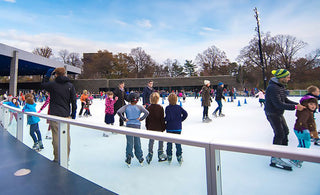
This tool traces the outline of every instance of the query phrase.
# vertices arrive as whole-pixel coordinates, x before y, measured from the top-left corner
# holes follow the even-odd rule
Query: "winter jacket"
[[[163,107],[161,105],[157,104],[151,104],[147,109],[149,112],[149,114],[147,118],[146,119],[146,129],[149,130],[158,131],[163,132],[165,129],[164,111]]]
[[[80,98],[80,101],[84,103],[86,103],[86,99],[88,99],[88,95],[86,94],[82,94]]]
[[[282,115],[284,112],[284,110],[295,110],[295,105],[299,104],[297,103],[292,101],[287,98],[286,90],[284,86],[280,83],[279,82],[277,78],[273,77],[269,82],[269,84],[266,90],[265,99],[265,109],[264,109],[266,114],[277,114]]]
[[[110,98],[106,98],[105,105],[105,114],[109,114],[113,115],[114,113],[114,105],[117,100],[115,100]]]
[[[36,110],[36,106],[35,102],[34,104],[28,104],[28,103],[23,107],[22,111],[25,112],[37,112]],[[30,125],[38,123],[40,120],[40,118],[35,116],[32,116],[28,115],[27,118],[27,124]]]
[[[188,114],[181,106],[177,105],[168,105],[165,110],[165,114],[166,128],[168,130],[181,130],[182,128],[182,122],[187,118]]]
[[[114,105],[114,112],[117,112],[122,106],[126,105],[125,101],[128,101],[128,97],[125,90],[121,90],[120,88],[116,88],[113,93],[114,93],[114,97],[118,97],[118,99]]]
[[[219,86],[218,85],[215,95],[215,99],[218,100],[225,99],[225,97],[223,95],[223,87]]]
[[[4,102],[2,103],[15,108],[20,108],[19,104],[17,104],[17,105],[10,101],[11,102]],[[9,110],[11,112],[15,112],[10,110]]]
[[[153,88],[145,87],[143,91],[143,105],[150,105],[150,95],[152,94],[153,90]]]
[[[203,86],[201,91],[203,92],[201,92],[202,98],[202,106],[210,106],[211,104],[210,88],[206,86]]]
[[[313,138],[319,138],[316,129],[316,123],[315,123],[313,111],[311,111],[308,109],[304,109],[301,111],[296,110],[296,116],[297,118],[294,127],[294,129],[298,131],[302,131],[308,129],[311,133],[312,135],[317,136]]]
[[[58,76],[54,81],[50,82],[48,77],[43,78],[42,86],[44,89],[50,93],[50,104],[49,102],[50,115],[60,116],[63,117],[67,117],[72,116],[70,117],[75,118],[76,110],[77,106],[76,105],[76,94],[75,89],[73,85],[70,81],[68,77],[64,76]]]

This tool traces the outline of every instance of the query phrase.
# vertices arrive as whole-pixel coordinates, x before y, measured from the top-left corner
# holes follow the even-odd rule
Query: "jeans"
[[[151,139],[150,138],[148,148],[148,152],[153,154],[153,151],[154,141],[155,140]],[[160,150],[161,151],[163,152],[163,141],[158,141],[158,154]]]
[[[285,119],[283,115],[275,114],[266,114],[267,118],[267,119],[272,127],[274,132],[273,144],[278,145],[288,145],[288,138],[289,130],[286,123]]]
[[[182,149],[181,144],[177,144],[176,142],[175,146],[176,144],[176,156],[181,156],[182,154]],[[167,145],[167,147],[166,152],[168,156],[172,156],[172,143],[168,142]],[[168,133],[181,134],[181,130],[180,131],[168,132],[167,130]]]
[[[38,123],[34,123],[36,124],[31,124],[30,127],[30,135],[32,138],[34,142],[34,143],[38,143],[37,142],[42,140],[40,130],[39,132],[39,127]]]
[[[222,104],[221,100],[214,100],[217,102],[218,106],[214,112],[214,113],[218,113],[216,112],[219,111],[219,116],[221,114],[222,108]]]
[[[141,147],[140,137],[137,137],[126,135],[127,144],[126,147],[126,157],[134,157],[133,153],[133,149],[134,147],[134,152],[136,157],[140,160],[143,156],[143,153]],[[133,128],[140,129],[140,125],[127,124],[127,127]]]
[[[301,131],[294,130],[296,136],[297,136],[299,143],[298,147],[305,148],[310,148],[311,142],[311,138],[309,130],[305,130]]]

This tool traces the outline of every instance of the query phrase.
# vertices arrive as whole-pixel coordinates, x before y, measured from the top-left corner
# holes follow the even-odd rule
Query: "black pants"
[[[273,144],[278,145],[288,145],[288,138],[289,130],[286,123],[285,119],[283,115],[275,114],[266,114],[267,118],[267,119],[272,127],[274,132]]]
[[[85,104],[84,102],[81,102],[81,108],[79,114],[79,116],[81,116],[84,108]]]
[[[208,106],[203,106],[203,119],[208,117]]]

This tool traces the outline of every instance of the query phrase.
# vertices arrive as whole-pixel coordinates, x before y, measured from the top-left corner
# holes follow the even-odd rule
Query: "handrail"
[[[35,116],[53,121],[57,121],[62,126],[67,124],[89,128],[107,132],[111,132],[128,135],[150,139],[165,141],[204,148],[206,152],[206,164],[207,186],[207,194],[222,194],[221,174],[220,163],[220,150],[243,153],[268,156],[281,157],[285,158],[320,163],[320,154],[317,149],[308,148],[296,148],[284,146],[268,144],[262,144],[243,142],[233,140],[205,138],[191,138],[182,134],[181,135],[138,129],[116,126],[106,125],[103,123],[91,123],[55,116],[32,112],[27,112],[23,113],[20,109],[14,108],[3,104],[2,107],[18,112],[19,115],[25,114]],[[66,137],[60,133],[60,136],[65,140],[59,142],[64,144],[66,144]],[[60,166],[65,166],[67,162],[65,157],[64,162],[60,162]],[[62,149],[65,145],[60,145]],[[59,148],[60,152],[64,150]],[[0,115],[0,122],[2,119]]]

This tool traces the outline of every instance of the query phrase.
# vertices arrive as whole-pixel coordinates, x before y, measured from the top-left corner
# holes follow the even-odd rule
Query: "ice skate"
[[[315,139],[314,141],[314,145],[320,146],[320,139]]]
[[[38,142],[39,146],[39,149],[44,149],[44,147],[42,141],[40,141]]]
[[[162,162],[167,160],[167,155],[162,152],[158,152],[158,162]]]
[[[128,167],[129,168],[130,168],[131,162],[131,157],[130,156],[126,157],[126,160],[125,161]]]
[[[103,137],[108,137],[110,136],[106,133],[103,133]]]
[[[213,120],[208,117],[205,118],[204,118],[202,122],[207,123],[211,122]]]
[[[139,162],[142,167],[143,165],[144,158],[142,156],[140,160],[139,158]]]
[[[183,160],[182,155],[178,156],[177,155],[177,160],[181,167]]]
[[[36,151],[40,151],[39,145],[37,141],[36,144],[35,142],[32,148],[32,149]]]
[[[225,115],[221,113],[219,116],[220,117],[224,117]]]
[[[152,160],[153,154],[153,153],[148,153],[147,157],[146,155],[146,160],[149,165]]]
[[[289,160],[290,163],[299,168],[303,167],[302,166],[302,162],[304,161],[296,160]]]
[[[217,115],[216,112],[213,112],[212,114],[216,119]]]
[[[167,156],[168,162],[170,164],[171,164],[172,158],[172,156],[170,155]]]
[[[275,157],[271,157],[271,161],[270,166],[281,169],[285,170],[292,171],[292,167],[287,163],[280,158]]]
[[[52,137],[50,136],[46,136],[45,139],[52,139]]]

